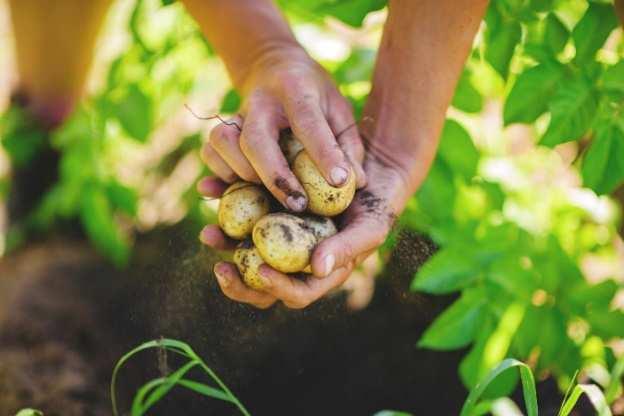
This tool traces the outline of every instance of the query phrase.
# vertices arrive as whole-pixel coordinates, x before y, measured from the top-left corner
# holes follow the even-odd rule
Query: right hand
[[[366,181],[362,164],[364,157],[364,148],[354,122],[351,106],[339,92],[327,73],[300,48],[291,47],[269,52],[257,60],[243,82],[241,90],[245,98],[241,114],[232,119],[226,124],[220,124],[211,131],[209,140],[202,149],[202,158],[212,171],[225,182],[231,183],[239,179],[262,184],[288,209],[297,212],[305,211],[308,199],[303,188],[291,170],[278,144],[280,130],[290,127],[295,135],[300,140],[321,173],[331,185],[340,186],[345,184],[352,166],[359,187],[365,186]],[[231,121],[242,127],[242,131],[230,123]]]

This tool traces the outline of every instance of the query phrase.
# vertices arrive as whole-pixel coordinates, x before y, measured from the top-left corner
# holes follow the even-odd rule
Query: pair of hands
[[[209,197],[220,197],[229,184],[239,179],[262,184],[289,210],[301,213],[306,208],[307,198],[301,185],[291,171],[278,143],[279,130],[290,127],[328,182],[336,187],[345,184],[352,166],[359,189],[353,202],[337,223],[340,233],[321,242],[315,249],[311,261],[314,273],[305,279],[293,278],[262,264],[259,271],[264,284],[263,291],[251,289],[243,283],[235,265],[225,262],[216,263],[214,271],[223,293],[233,300],[254,305],[259,308],[267,308],[279,300],[290,308],[304,308],[344,282],[355,267],[383,243],[395,216],[401,208],[409,188],[400,169],[375,146],[369,146],[367,154],[357,128],[347,128],[354,124],[351,106],[338,91],[326,72],[301,49],[268,54],[256,62],[242,88],[245,99],[241,114],[213,129],[201,152],[202,159],[216,176],[204,178],[198,183],[198,192]],[[219,250],[235,249],[236,242],[224,235],[217,225],[207,225],[199,235],[202,243]]]

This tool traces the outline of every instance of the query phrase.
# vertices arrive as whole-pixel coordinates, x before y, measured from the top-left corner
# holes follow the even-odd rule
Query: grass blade
[[[568,399],[564,403],[559,416],[568,416],[573,409],[581,395],[585,392],[596,411],[598,416],[612,416],[612,415],[604,395],[597,385],[580,384],[576,385]]]
[[[184,379],[178,380],[178,384],[191,390],[208,397],[214,398],[219,400],[232,402],[232,398],[222,391],[218,389],[209,386],[195,381]]]
[[[250,414],[238,399],[215,373],[194,351],[188,344],[178,340],[162,338],[162,339],[145,342],[127,353],[118,361],[113,371],[110,389],[113,412],[114,416],[119,416],[116,393],[117,378],[120,370],[130,358],[143,351],[156,348],[164,349],[188,358],[189,362],[168,377],[155,379],[142,386],[133,400],[132,415],[141,415],[157,402],[177,384],[181,385],[200,394],[234,404],[244,416],[250,416]],[[213,388],[205,384],[181,378],[194,366],[200,366],[221,389]]]
[[[152,406],[168,393],[184,375],[194,367],[198,365],[198,363],[194,361],[190,361],[168,376],[154,380],[141,387],[133,400],[132,411],[132,416],[141,416]],[[143,400],[147,396],[146,401]]]
[[[619,392],[620,385],[620,381],[624,373],[624,355],[618,359],[613,368],[611,373],[610,380],[609,384],[605,392],[605,396],[607,403],[611,403],[616,400]]]
[[[534,378],[531,370],[526,364],[514,359],[505,359],[499,365],[489,372],[487,376],[472,389],[461,410],[460,416],[472,416],[478,400],[487,388],[500,374],[509,369],[517,366],[520,372],[526,409],[529,416],[538,416],[537,398]]]

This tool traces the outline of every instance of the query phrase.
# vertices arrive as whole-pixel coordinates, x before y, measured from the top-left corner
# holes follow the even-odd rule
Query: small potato
[[[307,227],[310,229],[315,236],[317,240],[317,244],[326,238],[333,236],[337,233],[336,227],[331,219],[326,217],[313,216],[309,215],[303,217]],[[311,265],[308,264],[308,266],[301,271],[304,273],[312,273]]]
[[[356,186],[355,173],[351,170],[346,184],[339,188],[331,186],[322,176],[306,151],[301,151],[296,157],[293,163],[292,168],[293,172],[303,187],[308,197],[308,210],[315,214],[325,216],[334,216],[343,212],[349,205],[354,197]]]
[[[218,223],[222,230],[230,237],[236,239],[243,239],[250,235],[256,222],[270,211],[270,200],[266,191],[261,187],[251,183],[239,181],[227,188],[220,200],[218,211]]]
[[[309,265],[311,253],[317,242],[317,238],[306,224],[304,220],[293,215],[285,213],[273,213],[261,218],[254,227],[252,235],[253,241],[261,256],[265,262],[275,269],[284,273],[293,273],[300,272]]]
[[[303,145],[300,141],[296,139],[291,129],[285,129],[280,131],[279,145],[285,157],[289,164],[292,164],[297,155],[304,149]]]
[[[239,244],[234,253],[233,260],[243,278],[243,281],[250,287],[254,289],[262,289],[263,287],[262,281],[259,277],[258,272],[258,267],[264,263],[264,261],[257,250],[250,241],[246,240]]]

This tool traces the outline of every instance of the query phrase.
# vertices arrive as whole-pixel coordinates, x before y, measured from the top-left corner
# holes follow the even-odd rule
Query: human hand
[[[314,274],[303,278],[290,276],[279,272],[266,265],[260,266],[259,273],[263,282],[263,290],[254,290],[244,284],[235,265],[222,261],[216,265],[214,271],[223,292],[231,299],[265,309],[280,300],[289,308],[303,308],[322,297],[328,292],[344,283],[354,268],[376,249],[384,240],[390,230],[396,214],[400,211],[412,192],[410,184],[405,181],[407,177],[400,167],[372,151],[367,156],[365,167],[367,176],[374,179],[364,188],[358,191],[351,205],[340,217],[339,233],[323,241],[315,248],[311,262]],[[202,231],[200,238],[203,243],[217,249],[232,250],[237,243],[224,235],[217,225],[209,225]],[[209,197],[219,197],[228,185],[218,178],[205,178],[198,185],[200,192]]]
[[[365,185],[365,177],[361,165],[364,155],[364,149],[355,127],[350,104],[340,94],[326,72],[301,49],[292,47],[269,52],[255,62],[243,82],[241,89],[245,98],[241,114],[213,129],[202,151],[202,157],[213,172],[225,182],[232,183],[240,178],[249,182],[262,183],[287,209],[297,212],[304,212],[308,201],[304,189],[290,169],[278,143],[279,131],[290,127],[326,180],[335,187],[345,185],[352,167],[359,187]]]

